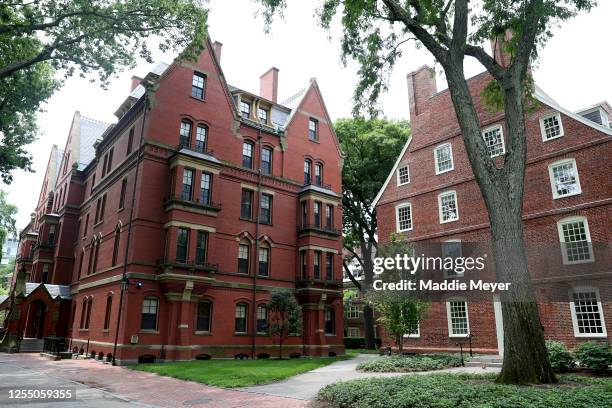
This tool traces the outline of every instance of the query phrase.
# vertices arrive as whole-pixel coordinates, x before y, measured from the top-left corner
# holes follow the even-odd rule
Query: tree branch
[[[348,267],[348,266],[345,260],[343,260],[343,267],[349,278],[352,282],[358,289],[360,292],[362,289],[361,283],[354,277],[354,276]]]

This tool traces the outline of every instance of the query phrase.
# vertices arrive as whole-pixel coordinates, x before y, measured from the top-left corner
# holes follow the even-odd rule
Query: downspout
[[[127,265],[132,232],[132,228],[136,198],[136,194],[139,172],[139,165],[144,155],[143,145],[144,139],[144,130],[147,116],[147,112],[149,105],[149,100],[148,95],[145,94],[142,123],[138,151],[138,156],[136,162],[135,174],[129,219],[128,232],[124,256],[124,260],[122,274],[122,278],[120,284],[120,296],[115,336],[113,348],[112,361],[112,365],[116,366],[116,356],[121,319],[124,300],[124,292],[128,291]]]
[[[256,347],[257,325],[256,287],[257,283],[258,265],[259,236],[260,216],[261,207],[262,183],[261,152],[261,127],[258,130],[257,144],[258,150],[258,160],[257,171],[258,175],[257,200],[255,233],[254,262],[253,277],[252,300],[252,313],[253,321],[252,338],[251,359],[255,359]]]

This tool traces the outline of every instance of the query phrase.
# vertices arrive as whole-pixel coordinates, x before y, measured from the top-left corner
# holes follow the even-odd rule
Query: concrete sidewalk
[[[240,390],[260,394],[295,398],[305,400],[309,400],[315,397],[318,391],[326,385],[340,381],[345,381],[362,378],[379,377],[394,377],[404,375],[431,374],[432,371],[427,372],[409,373],[382,373],[360,372],[356,370],[358,363],[380,357],[377,355],[365,354],[361,354],[354,359],[337,362],[290,378],[286,380],[265,385],[241,388]],[[437,373],[491,373],[498,372],[499,368],[463,367],[433,371]]]
[[[0,383],[4,394],[8,393],[8,387],[76,387],[77,401],[41,402],[31,404],[37,407],[85,407],[116,408],[157,407],[170,408],[177,407],[236,408],[240,407],[275,408],[304,408],[308,402],[297,399],[245,392],[237,390],[206,386],[200,383],[159,376],[155,374],[131,370],[124,367],[116,367],[91,360],[64,360],[53,362],[42,358],[36,354],[10,354],[0,353]],[[25,407],[26,403],[22,402],[14,406]]]

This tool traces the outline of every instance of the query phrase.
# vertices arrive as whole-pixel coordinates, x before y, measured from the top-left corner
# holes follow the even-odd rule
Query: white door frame
[[[499,295],[493,295],[493,301],[495,321],[498,350],[499,355],[503,357],[504,351],[504,328],[503,321],[502,306]]]

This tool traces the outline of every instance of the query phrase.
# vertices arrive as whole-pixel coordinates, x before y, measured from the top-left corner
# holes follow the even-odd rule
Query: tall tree
[[[335,122],[334,127],[346,156],[343,167],[342,179],[343,195],[343,221],[344,247],[351,255],[343,260],[344,270],[361,292],[371,287],[374,277],[372,260],[377,248],[377,221],[375,211],[372,207],[373,200],[383,184],[400,152],[410,135],[410,126],[405,122],[399,122],[382,119],[367,120],[359,119],[342,119]],[[369,349],[375,348],[374,316],[372,306],[366,302],[363,307],[363,315],[365,326],[365,347]],[[354,278],[348,265],[352,260],[356,260],[364,272],[363,284]]]
[[[106,86],[110,77],[117,72],[128,67],[133,67],[138,56],[151,62],[151,53],[146,40],[153,35],[157,37],[161,51],[183,50],[181,56],[185,58],[195,57],[201,48],[206,31],[207,12],[202,6],[201,0],[43,0],[25,1],[15,0],[0,3],[0,175],[6,184],[12,181],[11,171],[15,169],[30,170],[31,158],[23,147],[35,140],[36,132],[35,115],[42,105],[62,83],[54,77],[56,73],[65,78],[77,73],[82,76],[90,76]]]
[[[279,359],[282,359],[282,351],[284,342],[291,333],[298,333],[301,327],[301,310],[292,291],[288,289],[276,289],[271,292],[271,297],[268,303],[268,307],[270,314],[270,326],[269,324],[270,335],[279,337]]]
[[[2,247],[6,238],[7,237],[16,235],[16,223],[15,216],[18,210],[16,206],[7,202],[7,195],[5,191],[0,190],[0,261],[2,257]]]
[[[469,0],[324,0],[320,13],[322,25],[329,27],[337,13],[342,13],[342,55],[344,59],[353,58],[360,64],[359,81],[355,94],[355,112],[366,109],[372,112],[380,93],[387,88],[388,72],[402,54],[402,46],[411,40],[417,41],[431,53],[444,71],[470,164],[487,208],[491,231],[494,262],[498,281],[511,282],[515,290],[502,295],[505,349],[503,367],[497,381],[505,383],[547,383],[556,382],[546,351],[537,305],[534,300],[523,239],[522,208],[526,160],[525,95],[530,94],[529,62],[537,57],[537,51],[552,35],[551,28],[583,11],[589,11],[595,0],[483,0],[470,4]],[[508,145],[503,164],[498,167],[490,157],[482,137],[474,101],[470,93],[464,70],[465,57],[475,58],[492,77],[493,85],[488,88],[496,91],[503,106],[508,133]],[[509,65],[501,65],[484,50],[482,42],[505,35],[510,30],[514,35],[503,47],[512,55]],[[268,22],[286,6],[286,0],[258,0],[264,5]]]

